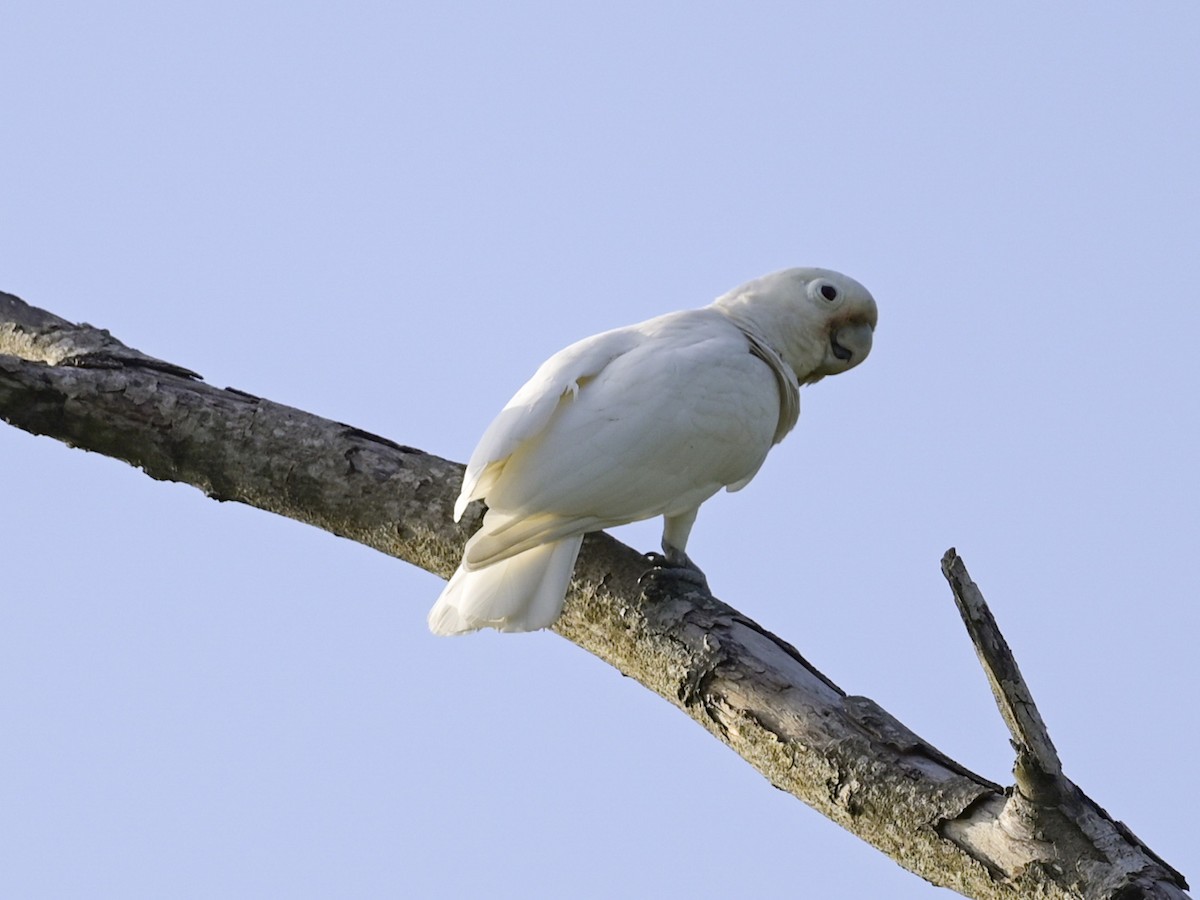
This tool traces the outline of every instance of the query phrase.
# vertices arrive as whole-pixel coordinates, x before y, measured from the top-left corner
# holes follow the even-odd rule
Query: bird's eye
[[[811,301],[817,304],[834,308],[843,303],[845,299],[840,288],[830,281],[823,277],[810,280],[807,285],[807,294]]]

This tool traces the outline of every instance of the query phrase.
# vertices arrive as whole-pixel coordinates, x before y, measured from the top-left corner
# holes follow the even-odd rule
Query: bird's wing
[[[554,407],[540,419],[536,432],[508,445],[504,459],[478,479],[473,494],[486,497],[489,509],[482,528],[471,539],[463,562],[468,568],[484,566],[544,542],[659,515],[679,515],[696,507],[722,487],[749,480],[773,443],[781,407],[773,373],[751,351],[744,335],[721,316],[701,310],[674,314],[639,325],[622,351],[579,380],[576,392],[565,392],[556,384]]]
[[[597,376],[612,360],[629,351],[640,340],[635,325],[591,336],[565,348],[549,358],[509,401],[485,431],[469,460],[460,494],[455,505],[455,520],[459,520],[470,501],[485,497],[507,459],[516,449],[542,432],[565,397],[575,397],[582,387]]]

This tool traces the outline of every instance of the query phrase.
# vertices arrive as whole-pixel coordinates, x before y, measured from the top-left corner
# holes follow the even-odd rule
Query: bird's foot
[[[685,553],[669,548],[666,554],[652,552],[644,554],[644,558],[650,563],[650,568],[637,579],[645,597],[653,599],[669,591],[673,593],[686,593],[697,592],[707,597],[712,597],[706,577],[702,571]]]

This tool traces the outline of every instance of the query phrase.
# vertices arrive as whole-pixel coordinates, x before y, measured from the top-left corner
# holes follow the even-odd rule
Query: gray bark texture
[[[1024,681],[981,595],[952,549],[942,564],[1017,749],[1014,786],[996,786],[946,757],[868,698],[848,695],[805,661],[797,650],[731,607],[705,594],[638,585],[647,564],[637,552],[600,532],[585,540],[563,616],[553,630],[663,697],[733,749],[776,787],[795,796],[928,881],[973,898],[1085,898],[1091,900],[1187,897],[1185,879],[1062,775],[1062,767]],[[233,500],[302,521],[447,577],[457,565],[463,544],[479,523],[482,507],[475,503],[461,523],[451,521],[463,466],[339,423],[230,389],[206,385],[196,374],[126,347],[101,329],[73,324],[0,292],[0,417],[18,428],[125,461],[154,478],[191,484],[217,500]]]

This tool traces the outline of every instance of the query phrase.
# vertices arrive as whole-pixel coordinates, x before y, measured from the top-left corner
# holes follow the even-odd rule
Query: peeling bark
[[[944,756],[867,697],[848,696],[787,643],[721,601],[694,593],[644,592],[637,582],[646,565],[638,553],[602,533],[586,538],[563,616],[552,629],[665,698],[742,756],[775,786],[797,797],[930,882],[975,898],[1184,898],[1185,880],[1066,779],[1040,716],[990,613],[957,556],[948,553],[944,566],[1018,749],[1016,784],[1006,790]],[[215,499],[238,501],[322,528],[446,577],[455,569],[466,537],[477,527],[482,507],[475,503],[458,525],[451,516],[464,467],[363,431],[238,391],[207,386],[194,372],[130,349],[100,329],[73,324],[0,292],[0,418],[19,428],[126,461],[153,478],[191,484]]]

